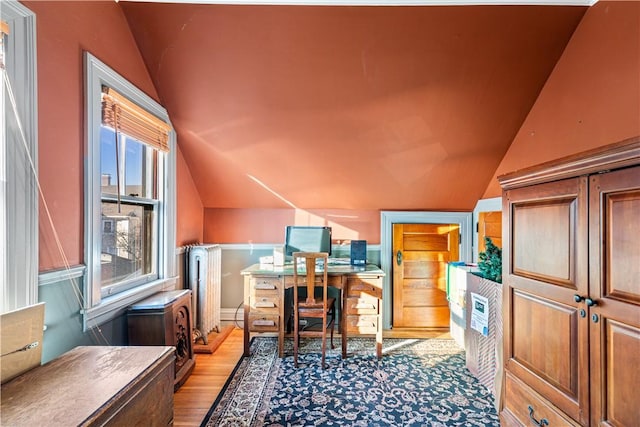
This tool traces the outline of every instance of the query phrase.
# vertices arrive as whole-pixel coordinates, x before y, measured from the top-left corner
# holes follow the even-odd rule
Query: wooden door
[[[503,211],[509,218],[503,241],[503,254],[511,254],[504,257],[503,291],[505,295],[504,356],[508,372],[535,390],[569,416],[583,424],[588,423],[589,406],[588,319],[579,312],[585,305],[575,300],[575,295],[586,295],[588,288],[588,248],[587,177],[582,177],[505,191],[503,201]],[[531,403],[536,414],[545,409]],[[526,412],[527,407],[510,409]]]
[[[493,244],[502,249],[502,211],[492,211],[490,212],[480,212],[478,218],[478,253],[486,251],[485,244],[485,237],[491,238]]]
[[[640,400],[637,389],[640,384],[640,166],[590,177],[590,280],[591,288],[588,297],[598,305],[589,307],[585,301],[590,323],[591,361],[591,425],[624,426],[638,425],[640,418]]]
[[[446,262],[459,260],[459,226],[446,224],[393,224],[393,328],[449,328],[449,310],[446,295]]]

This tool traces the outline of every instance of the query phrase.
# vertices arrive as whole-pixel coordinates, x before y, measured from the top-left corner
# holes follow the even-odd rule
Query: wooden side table
[[[191,337],[192,327],[191,290],[177,290],[157,293],[131,306],[127,313],[129,345],[157,345],[174,346],[176,350],[174,390],[177,390],[186,380],[193,370],[195,363],[193,344]]]

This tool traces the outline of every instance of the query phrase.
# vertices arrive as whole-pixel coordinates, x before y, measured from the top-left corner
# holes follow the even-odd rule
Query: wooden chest
[[[1,402],[2,425],[13,426],[98,426],[103,425],[120,426],[143,425],[154,426],[173,425],[173,404],[174,348],[164,346],[128,347],[104,346],[82,346],[77,347],[46,364],[33,369],[2,385]]]

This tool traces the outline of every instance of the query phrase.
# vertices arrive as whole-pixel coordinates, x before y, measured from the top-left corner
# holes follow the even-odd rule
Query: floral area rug
[[[299,352],[299,368],[293,367],[292,340],[285,340],[286,357],[280,359],[277,354],[277,338],[256,336],[251,343],[251,356],[241,360],[218,398],[203,421],[202,426],[373,426],[500,426],[492,394],[474,378],[465,367],[464,351],[452,340],[434,339],[384,339],[383,358],[379,361],[374,354],[374,340],[367,338],[350,338],[348,344],[349,356],[341,360],[339,339],[334,350],[328,350],[327,359],[328,367],[324,371],[320,365],[320,340],[302,340]]]

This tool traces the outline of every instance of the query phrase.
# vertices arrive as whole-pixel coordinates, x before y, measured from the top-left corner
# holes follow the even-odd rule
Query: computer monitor
[[[285,254],[288,258],[295,252],[324,252],[331,255],[331,227],[323,226],[287,226],[285,237]]]

